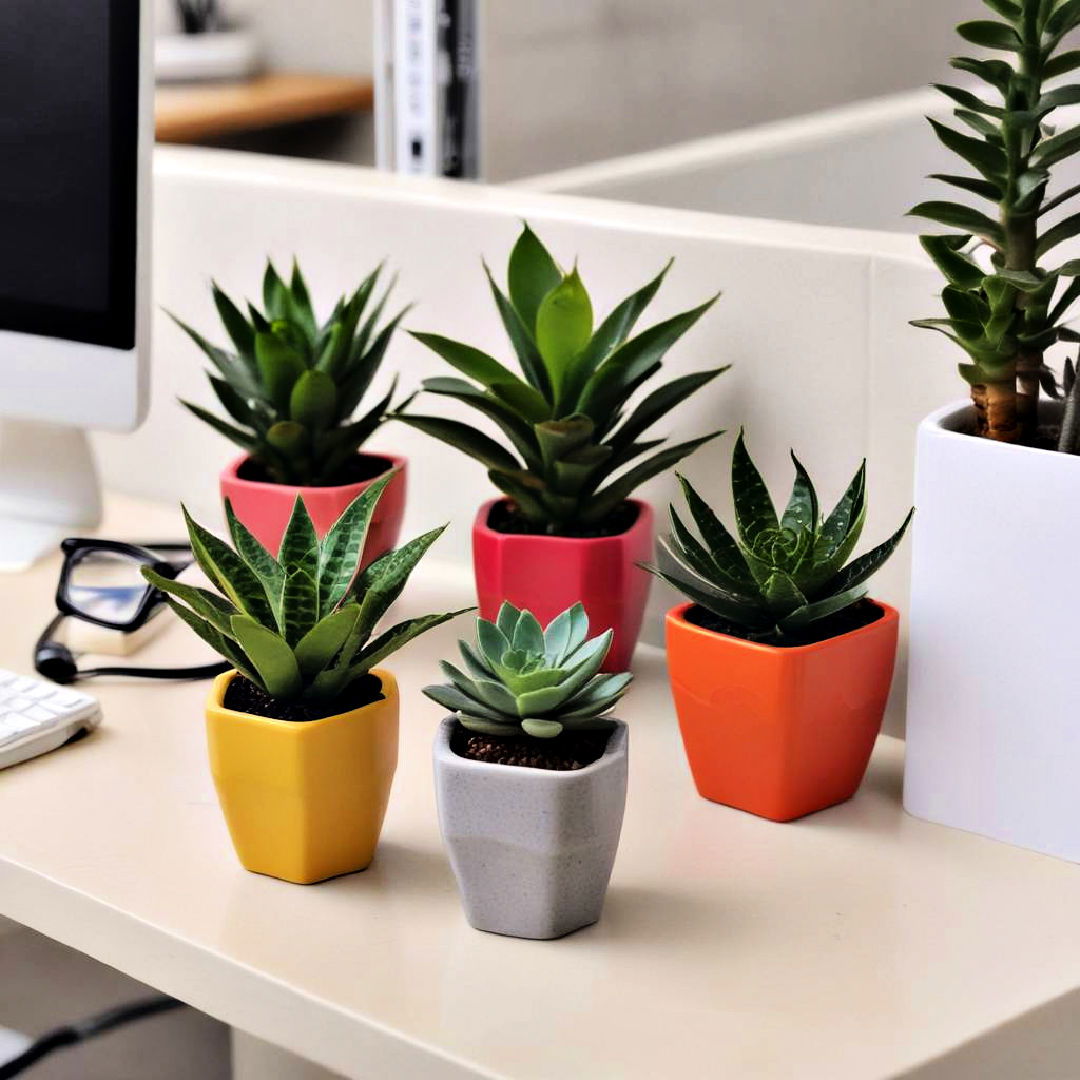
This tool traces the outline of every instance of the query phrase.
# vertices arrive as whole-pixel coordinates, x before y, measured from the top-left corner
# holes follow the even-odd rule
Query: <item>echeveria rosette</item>
[[[649,283],[625,299],[596,326],[593,305],[576,266],[565,273],[527,224],[510,255],[506,293],[487,270],[489,284],[521,375],[480,349],[430,332],[413,335],[464,377],[427,378],[422,389],[474,408],[501,431],[502,442],[459,420],[399,411],[395,417],[465,452],[489,468],[489,477],[537,532],[568,535],[600,525],[644,482],[671,467],[722,432],[717,432],[669,446],[665,437],[645,437],[653,425],[728,368],[722,367],[693,371],[658,387],[632,405],[638,391],[661,371],[665,355],[715,303],[716,295],[697,307],[668,318],[635,335],[634,328],[664,282],[670,263]]]
[[[270,261],[263,280],[263,311],[248,303],[246,315],[216,283],[212,284],[213,300],[234,351],[215,346],[183,321],[173,318],[203,352],[214,368],[207,375],[226,416],[219,416],[193,403],[182,402],[195,416],[243,449],[274,482],[299,486],[330,486],[356,480],[350,469],[360,448],[386,419],[397,383],[360,418],[352,419],[377,374],[404,310],[384,323],[382,317],[394,282],[376,297],[383,267],[375,269],[352,294],[341,298],[325,323],[318,324],[304,277],[295,262],[290,281],[284,281]]]
[[[733,535],[686,479],[679,476],[687,507],[699,535],[690,530],[671,506],[671,535],[660,542],[666,557],[666,567],[644,567],[716,617],[724,627],[749,640],[778,644],[803,639],[813,625],[848,608],[866,596],[866,581],[890,558],[906,532],[913,510],[890,539],[849,563],[861,535],[866,515],[866,478],[864,462],[829,516],[822,518],[813,482],[793,453],[796,479],[784,513],[778,516],[767,488],[752,460],[741,432],[733,454],[731,473],[737,535]]]
[[[215,590],[165,578],[144,566],[144,577],[165,594],[172,609],[192,630],[241,673],[275,699],[333,704],[357,681],[415,637],[471,609],[404,620],[373,636],[382,617],[402,592],[413,569],[445,527],[435,529],[390,552],[360,570],[366,536],[377,503],[392,476],[373,482],[346,510],[321,541],[317,535],[302,498],[298,497],[276,557],[260,544],[225,503],[233,547],[206,530],[185,513],[193,555]]]
[[[613,640],[610,629],[596,638],[588,639],[589,620],[580,602],[562,613],[544,629],[533,614],[504,602],[495,621],[477,620],[476,644],[459,641],[465,671],[446,661],[440,665],[449,682],[424,688],[424,694],[458,716],[460,723],[471,732],[506,737],[523,734],[542,739],[555,738],[565,731],[610,730],[615,724],[607,715],[627,689],[633,677],[630,673],[598,674]]]

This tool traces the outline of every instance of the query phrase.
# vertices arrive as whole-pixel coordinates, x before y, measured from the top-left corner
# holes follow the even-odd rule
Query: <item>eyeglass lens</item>
[[[115,623],[126,623],[134,618],[149,587],[140,572],[142,562],[127,555],[113,552],[90,550],[72,563],[67,590],[67,600],[80,615]]]

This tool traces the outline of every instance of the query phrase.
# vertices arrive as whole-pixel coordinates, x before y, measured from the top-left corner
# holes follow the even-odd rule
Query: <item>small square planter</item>
[[[892,680],[900,615],[890,606],[877,602],[882,617],[856,630],[805,647],[781,648],[747,641],[698,627],[684,617],[693,605],[685,603],[669,611],[666,622],[669,673],[683,741],[697,790],[705,798],[779,822],[790,821],[849,799],[860,787],[881,724]]]
[[[915,816],[1074,861],[1080,861],[1080,699],[1076,673],[1079,636],[1080,578],[1073,569],[1080,526],[1080,458],[1050,451],[1002,444],[964,434],[972,413],[967,404],[943,408],[925,419],[918,430],[916,492],[919,510],[914,529],[904,805]],[[1047,402],[1042,417],[1049,422],[1060,419],[1059,406]]]
[[[269,551],[277,553],[298,495],[302,497],[320,538],[324,536],[345,510],[367,487],[386,473],[355,483],[330,487],[305,487],[248,480],[238,474],[249,459],[245,456],[232,461],[221,474],[220,485],[223,500],[228,498],[238,518]],[[368,533],[362,565],[367,565],[396,546],[404,514],[406,495],[406,459],[389,454],[361,453],[361,457],[387,460],[397,472],[378,502]]]
[[[207,709],[207,728],[211,770],[236,853],[245,869],[302,885],[367,868],[380,836],[398,756],[398,689],[394,677],[386,671],[372,671],[382,682],[384,698],[359,709],[309,722],[286,721],[228,710],[222,703],[235,670],[216,678]]]
[[[434,744],[434,770],[440,823],[469,923],[476,929],[521,938],[556,939],[599,920],[619,841],[627,787],[628,730],[618,720],[602,757],[582,770],[562,772],[476,761],[461,757],[451,749],[450,738],[458,720],[452,717],[443,720]]]
[[[626,533],[611,537],[579,538],[499,533],[488,526],[490,512],[501,500],[494,500],[482,505],[473,526],[473,558],[481,618],[494,620],[503,601],[532,611],[543,625],[576,602],[584,604],[593,633],[614,630],[613,643],[602,671],[608,672],[628,671],[640,631],[652,578],[637,564],[651,560],[653,553],[653,509],[646,503],[631,499],[639,514]]]

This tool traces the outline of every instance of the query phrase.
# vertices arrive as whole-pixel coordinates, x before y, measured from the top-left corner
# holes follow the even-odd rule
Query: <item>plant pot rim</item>
[[[526,533],[503,533],[491,528],[488,524],[488,518],[491,511],[496,505],[512,502],[506,496],[491,499],[483,503],[479,509],[474,524],[474,531],[485,536],[510,540],[539,541],[566,544],[584,545],[610,543],[631,535],[637,530],[650,526],[654,512],[650,503],[637,499],[629,499],[623,501],[638,508],[638,514],[633,523],[622,532],[608,536],[588,537],[573,537]]]
[[[1075,456],[1044,448],[1007,443],[978,437],[956,428],[960,421],[971,417],[974,407],[969,399],[959,399],[928,414],[919,424],[919,435],[936,439],[953,440],[963,440],[981,447],[982,453],[1022,453],[1037,458],[1067,459]],[[1060,412],[1063,408],[1063,402],[1042,400],[1039,404],[1040,414],[1047,412]]]
[[[238,476],[239,469],[252,458],[250,454],[244,454],[234,459],[227,464],[220,474],[220,479],[231,484],[252,489],[262,489],[283,490],[307,493],[335,492],[344,490],[365,488],[379,479],[396,470],[400,472],[408,464],[405,457],[389,452],[359,450],[358,456],[372,458],[382,458],[391,462],[390,468],[379,474],[366,480],[350,482],[346,484],[326,486],[315,486],[295,485],[263,481],[249,480]]]
[[[367,711],[393,700],[398,696],[398,687],[396,679],[392,673],[384,669],[374,668],[369,673],[380,680],[382,688],[382,698],[355,709],[348,710],[315,720],[307,721],[297,721],[266,717],[227,708],[223,703],[226,692],[233,679],[240,674],[235,668],[214,677],[208,706],[222,717],[255,726],[293,731],[316,729],[327,726],[347,717],[358,718]]]
[[[611,718],[616,725],[601,756],[585,768],[574,770],[552,770],[516,765],[506,765],[480,761],[464,757],[455,753],[450,744],[450,737],[455,725],[459,722],[458,715],[446,715],[440,724],[436,744],[436,754],[438,760],[452,760],[455,765],[478,774],[504,773],[518,777],[529,776],[535,783],[567,783],[569,778],[588,776],[608,766],[620,751],[626,748],[628,736],[628,728],[625,722],[615,717]]]
[[[802,646],[779,646],[753,641],[701,627],[685,618],[687,612],[698,604],[689,601],[681,603],[669,610],[665,618],[669,625],[675,625],[699,636],[733,642],[748,649],[772,655],[782,655],[787,654],[802,655],[829,649],[834,643],[872,631],[876,628],[898,622],[899,611],[885,602],[872,598],[866,598],[883,612],[881,617],[853,630]]]

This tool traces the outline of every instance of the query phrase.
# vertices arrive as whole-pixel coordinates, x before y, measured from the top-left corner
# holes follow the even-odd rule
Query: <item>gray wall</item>
[[[875,95],[913,88],[941,75],[956,44],[951,27],[984,11],[978,0],[908,0],[901,4],[862,0],[545,0],[487,0],[486,34],[489,177],[496,180],[519,177],[658,146]],[[272,62],[281,66],[341,72],[371,70],[371,0],[232,0],[234,8],[258,20]]]

